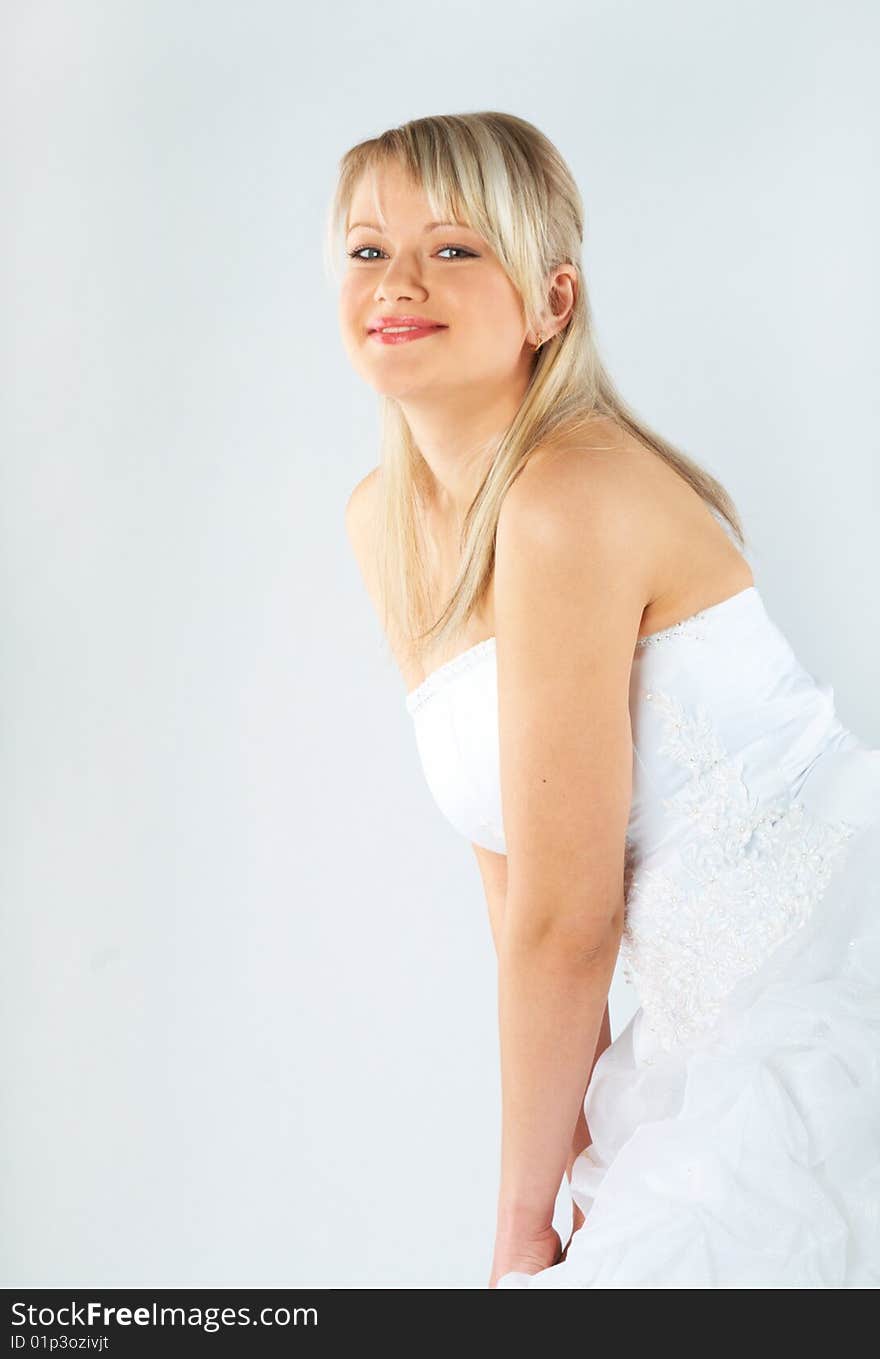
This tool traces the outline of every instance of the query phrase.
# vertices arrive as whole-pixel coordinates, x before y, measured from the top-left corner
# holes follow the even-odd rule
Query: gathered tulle
[[[572,1240],[565,1261],[533,1275],[510,1271],[498,1280],[497,1288],[674,1287],[880,1287],[880,821],[874,820],[855,834],[811,917],[730,991],[712,1028],[667,1050],[655,1041],[640,1009],[597,1062],[584,1104],[593,1142],[574,1162],[570,1193],[587,1218]]]

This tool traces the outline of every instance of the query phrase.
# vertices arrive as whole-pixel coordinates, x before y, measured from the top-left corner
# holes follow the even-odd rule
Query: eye
[[[348,257],[352,259],[359,259],[365,262],[373,262],[372,260],[364,258],[364,251],[372,251],[377,254],[385,253],[376,248],[368,246],[362,246],[348,252]],[[463,247],[459,247],[452,245],[445,245],[439,248],[437,253],[441,254],[446,251],[452,251],[456,252],[457,257],[477,257],[475,253]]]

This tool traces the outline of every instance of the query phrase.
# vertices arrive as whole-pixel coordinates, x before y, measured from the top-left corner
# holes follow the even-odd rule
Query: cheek
[[[522,327],[524,323],[524,313],[520,297],[512,287],[506,277],[498,280],[495,287],[492,305],[496,315],[503,320],[507,327],[516,330]]]
[[[484,286],[477,290],[469,290],[467,295],[462,297],[462,307],[473,318],[496,329],[516,332],[522,328],[523,312],[518,295],[511,288],[508,279],[491,277],[484,280]]]
[[[467,306],[462,329],[463,336],[472,347],[479,350],[489,362],[490,366],[506,367],[518,357],[522,347],[524,331],[519,308],[508,292],[500,289],[491,289]]]
[[[348,274],[341,282],[338,298],[338,311],[340,320],[344,325],[349,326],[356,324],[359,320],[361,304],[361,290],[358,286],[358,281]]]

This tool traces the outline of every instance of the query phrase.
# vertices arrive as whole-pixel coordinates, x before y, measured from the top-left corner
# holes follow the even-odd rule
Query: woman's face
[[[429,225],[432,214],[423,190],[412,185],[400,167],[392,163],[377,170],[379,200],[386,216],[386,232],[380,231],[369,182],[361,181],[352,198],[346,247],[349,253],[340,291],[339,312],[343,343],[356,371],[379,393],[401,400],[427,397],[452,400],[474,386],[491,389],[527,384],[533,358],[520,296],[486,241],[471,228]],[[384,342],[370,331],[383,317],[415,316],[441,326],[405,342]]]

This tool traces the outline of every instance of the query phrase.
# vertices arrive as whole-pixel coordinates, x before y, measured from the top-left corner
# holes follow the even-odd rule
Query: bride
[[[830,688],[803,669],[767,609],[749,564],[737,511],[720,482],[638,419],[616,391],[597,353],[580,261],[584,221],[580,194],[559,152],[533,125],[506,113],[424,117],[355,146],[343,156],[328,226],[328,247],[345,237],[338,312],[351,365],[383,398],[381,463],[354,488],[345,513],[350,541],[400,672],[425,774],[440,809],[475,848],[497,953],[502,1112],[497,1221],[489,1287],[855,1287],[880,1285],[880,756],[840,724]],[[640,1008],[612,1042],[607,993],[619,956],[638,991]],[[569,1178],[574,1220],[565,1247],[551,1222],[562,1177]]]

